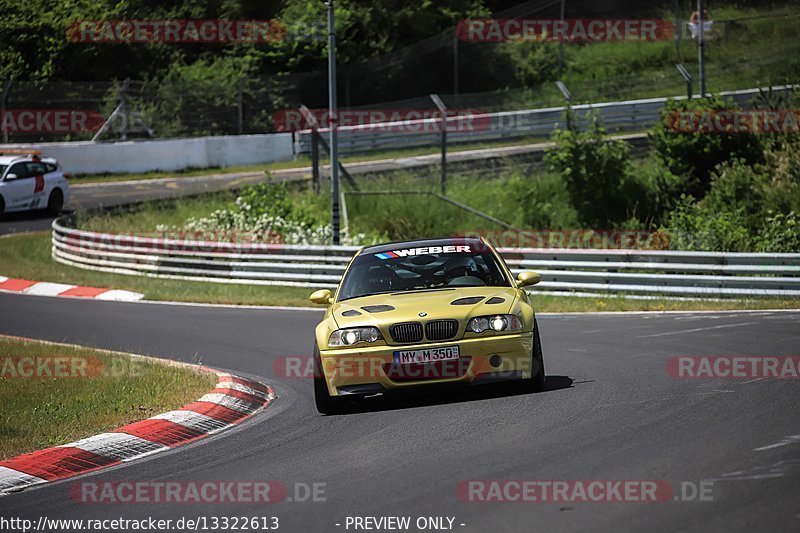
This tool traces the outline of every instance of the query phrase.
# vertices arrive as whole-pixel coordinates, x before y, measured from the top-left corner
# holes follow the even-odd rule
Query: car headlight
[[[488,330],[496,332],[511,331],[518,331],[522,329],[522,321],[515,315],[493,315],[495,316],[473,317],[468,323],[467,328],[474,333],[480,334]]]
[[[333,347],[352,346],[361,342],[372,343],[384,339],[377,327],[361,327],[359,328],[350,328],[337,330],[332,333],[329,339],[328,346]]]

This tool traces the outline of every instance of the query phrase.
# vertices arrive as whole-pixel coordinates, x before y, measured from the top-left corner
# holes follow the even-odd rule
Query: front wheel
[[[329,393],[323,370],[321,358],[318,347],[315,344],[314,353],[314,395],[316,408],[320,414],[327,415],[331,415],[340,414],[346,412],[346,405],[342,398],[332,397]]]
[[[537,374],[524,380],[523,384],[526,390],[533,392],[541,392],[545,389],[546,379],[541,342],[538,327],[538,323],[535,319],[533,332],[534,340],[534,344],[532,352],[532,369],[538,361],[539,372]]]

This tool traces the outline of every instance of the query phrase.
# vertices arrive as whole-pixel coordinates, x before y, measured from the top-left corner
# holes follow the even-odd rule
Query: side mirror
[[[542,281],[542,277],[539,273],[531,271],[523,271],[518,275],[517,280],[517,286],[520,288],[536,285]]]
[[[14,180],[18,178],[17,174],[16,174],[10,173],[12,174],[7,174],[5,179],[8,180]]]
[[[311,302],[316,304],[327,305],[331,303],[333,296],[330,290],[326,289],[321,289],[311,294],[309,298]]]

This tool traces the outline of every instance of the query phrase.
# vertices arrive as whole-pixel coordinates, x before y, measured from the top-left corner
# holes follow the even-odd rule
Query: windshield
[[[0,164],[0,179],[4,175],[6,170],[8,167],[8,165],[6,165]]]
[[[495,256],[488,250],[473,251],[470,246],[432,246],[424,248],[400,249],[382,253],[363,253],[356,258],[342,281],[338,301],[384,293],[456,287],[510,286]]]

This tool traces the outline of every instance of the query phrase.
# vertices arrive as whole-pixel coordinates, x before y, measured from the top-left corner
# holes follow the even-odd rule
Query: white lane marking
[[[260,310],[295,311],[302,311],[306,312],[311,311],[324,313],[325,308],[302,307],[280,306],[258,305],[215,304],[209,303],[188,302],[168,301],[142,300],[135,303],[145,304],[175,306],[198,307],[220,308],[227,309]]]
[[[713,330],[751,325],[757,324],[757,322],[746,322],[744,323],[740,323],[721,325],[698,328],[683,330],[653,334],[639,336],[636,338],[646,338],[666,336],[679,334]]]
[[[220,393],[208,393],[196,401],[201,402],[206,402],[218,404],[240,412],[244,414],[252,414],[259,408],[254,408],[253,403]]]
[[[209,434],[217,432],[231,425],[226,422],[219,420],[197,412],[184,410],[177,410],[164,413],[151,418],[169,421],[200,432]]]
[[[768,446],[764,446],[754,449],[754,451],[762,451],[776,448],[797,443],[800,443],[800,435],[792,435],[785,437],[777,443]]]
[[[7,494],[29,486],[47,482],[44,479],[26,474],[0,465],[0,495]]]
[[[761,381],[762,381],[766,378],[756,378],[754,379],[742,382],[742,384],[747,384],[756,382]]]
[[[706,481],[739,481],[771,479],[781,478],[785,475],[796,471],[800,465],[800,461],[794,460],[782,461],[769,465],[764,465],[751,468],[747,470],[740,470],[723,473],[721,477],[707,479]]]
[[[60,447],[74,447],[106,457],[121,461],[126,461],[142,457],[168,449],[166,446],[124,433],[114,432],[116,433],[103,433],[74,442],[59,446]]]
[[[46,282],[38,282],[35,284],[22,291],[23,294],[43,296],[56,296],[61,293],[76,287],[74,285]]]
[[[134,302],[142,299],[144,295],[139,293],[123,290],[109,290],[96,296],[95,299],[99,300],[112,301]]]

